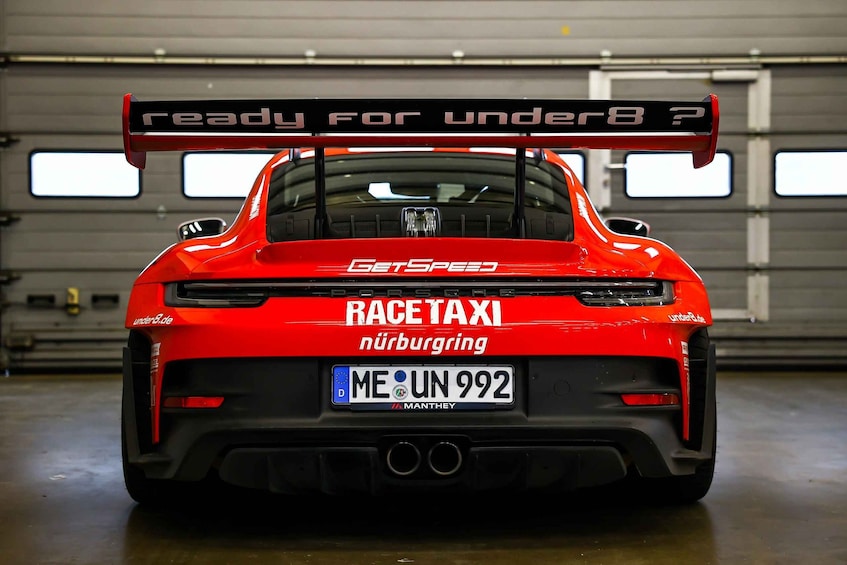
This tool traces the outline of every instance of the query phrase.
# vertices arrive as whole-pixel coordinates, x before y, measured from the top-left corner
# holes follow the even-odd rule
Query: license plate
[[[512,407],[514,403],[515,375],[513,366],[501,365],[478,365],[466,366],[444,365],[435,366],[425,365],[393,366],[337,365],[332,368],[332,402],[335,406],[369,410],[406,410],[429,411],[474,410]]]

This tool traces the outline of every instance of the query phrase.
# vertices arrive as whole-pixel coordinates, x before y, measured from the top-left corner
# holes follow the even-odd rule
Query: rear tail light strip
[[[545,280],[452,281],[412,280],[402,282],[392,281],[228,281],[171,283],[166,286],[165,305],[179,307],[242,307],[259,306],[271,297],[387,298],[472,297],[573,296],[586,306],[644,306],[672,304],[674,300],[673,284],[667,281],[641,280],[578,280],[556,281]]]

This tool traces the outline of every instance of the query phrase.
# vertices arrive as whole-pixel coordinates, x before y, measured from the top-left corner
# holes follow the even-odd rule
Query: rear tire
[[[123,475],[126,489],[132,499],[140,504],[150,506],[160,506],[172,499],[173,486],[169,481],[152,479],[147,478],[142,469],[130,463],[128,459],[125,416],[122,409],[121,418],[121,439]]]
[[[706,429],[707,414],[714,414],[711,424],[712,449],[711,458],[700,463],[693,474],[658,478],[637,478],[632,486],[636,489],[637,496],[645,501],[660,504],[689,504],[698,501],[707,494],[713,481],[716,457],[717,434],[716,401],[714,387],[714,375],[709,376],[708,371],[714,371],[714,353],[706,330],[702,329],[694,333],[689,340],[688,345],[689,351],[691,388],[690,393],[691,410],[690,419],[690,440],[684,443],[688,449],[698,451],[702,449],[703,439],[707,436]]]
[[[694,474],[661,478],[640,479],[640,484],[643,489],[642,494],[650,501],[658,504],[677,505],[694,503],[703,498],[708,492],[713,481],[716,457],[715,441],[713,445],[711,458],[698,466]]]

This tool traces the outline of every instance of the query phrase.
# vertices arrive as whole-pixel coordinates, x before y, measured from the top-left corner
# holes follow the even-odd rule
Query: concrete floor
[[[197,507],[157,512],[136,507],[124,490],[120,466],[119,427],[119,376],[0,376],[0,561],[3,565],[148,563],[425,564],[509,564],[574,563],[631,564],[784,563],[847,564],[847,373],[719,373],[718,379],[718,458],[715,482],[709,495],[699,504],[677,508],[635,506],[598,493],[554,498],[382,500],[360,499],[291,499],[267,496],[228,496]]]

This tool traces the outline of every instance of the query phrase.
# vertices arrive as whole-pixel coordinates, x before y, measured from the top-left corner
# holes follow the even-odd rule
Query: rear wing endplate
[[[198,150],[277,149],[303,147],[380,147],[403,146],[557,148],[692,151],[695,168],[705,166],[713,159],[716,149],[719,116],[718,99],[713,93],[700,102],[593,100],[471,99],[341,99],[141,101],[126,93],[123,106],[123,140],[127,161],[139,168],[145,167],[147,151]]]

